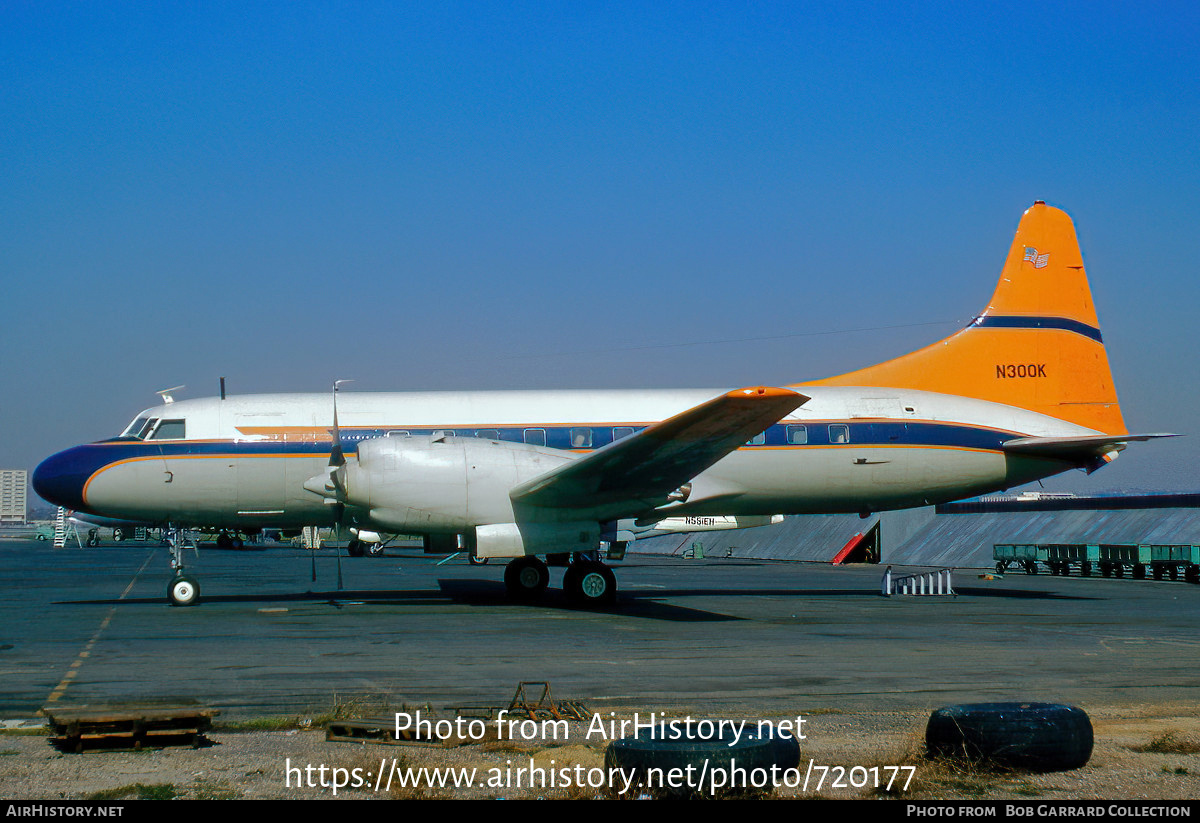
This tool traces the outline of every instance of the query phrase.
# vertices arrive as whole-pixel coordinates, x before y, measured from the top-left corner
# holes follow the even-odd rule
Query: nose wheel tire
[[[571,564],[564,576],[564,586],[568,599],[574,604],[584,606],[608,606],[615,602],[617,586],[615,576],[610,568],[601,563],[594,561],[581,560]]]
[[[175,578],[169,583],[167,594],[172,606],[191,606],[197,601],[199,592],[197,583],[191,578],[184,576],[180,576]]]
[[[539,598],[543,594],[549,583],[549,571],[546,565],[536,557],[522,557],[511,561],[505,569],[504,578],[509,595],[516,599],[530,600]]]

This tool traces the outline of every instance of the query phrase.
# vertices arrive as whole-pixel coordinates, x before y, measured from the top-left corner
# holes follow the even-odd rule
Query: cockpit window
[[[149,417],[138,417],[122,432],[121,437],[137,437],[141,434],[149,420]]]
[[[162,420],[149,439],[158,440],[163,440],[184,439],[186,435],[185,432],[185,420],[181,419],[176,419],[172,420]]]

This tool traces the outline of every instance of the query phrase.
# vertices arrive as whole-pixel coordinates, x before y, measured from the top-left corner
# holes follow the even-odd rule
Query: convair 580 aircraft
[[[675,517],[760,518],[795,513],[863,513],[933,504],[1012,487],[1078,467],[1094,471],[1131,442],[1157,436],[1126,433],[1072,221],[1066,214],[1039,201],[1023,215],[991,303],[968,327],[929,347],[849,374],[794,386],[709,390],[436,392],[256,395],[168,402],[142,412],[119,437],[58,452],[36,468],[33,487],[49,502],[94,514],[166,525],[194,525],[241,531],[334,524],[364,534],[375,532],[418,534],[464,546],[475,558],[511,558],[504,579],[514,596],[540,595],[549,582],[548,567],[537,555],[570,554],[563,587],[579,603],[611,603],[616,579],[598,557],[600,543],[633,540],[634,530]],[[196,582],[179,574],[168,589],[173,603],[193,601]]]

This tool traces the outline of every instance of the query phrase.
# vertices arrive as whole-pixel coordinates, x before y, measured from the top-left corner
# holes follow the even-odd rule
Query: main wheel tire
[[[221,532],[217,537],[215,542],[217,549],[229,549],[233,548],[233,539],[227,532]]]
[[[931,757],[947,757],[1043,772],[1076,769],[1088,763],[1093,747],[1093,731],[1089,718],[1083,710],[1069,705],[1040,703],[982,703],[951,706],[934,711],[928,723],[926,733],[927,754]]]
[[[546,565],[536,557],[523,557],[512,560],[505,568],[504,579],[509,595],[515,599],[532,600],[541,597],[549,583],[549,571]]]
[[[171,581],[168,587],[167,594],[172,606],[191,606],[197,601],[199,592],[197,583],[192,579],[186,576],[178,576]]]
[[[346,548],[347,552],[350,557],[359,557],[363,556],[363,545],[358,539],[352,539],[347,543]]]
[[[610,568],[599,562],[587,560],[580,560],[571,564],[564,576],[564,586],[568,599],[576,605],[587,606],[607,606],[615,602],[617,586],[615,576]]]

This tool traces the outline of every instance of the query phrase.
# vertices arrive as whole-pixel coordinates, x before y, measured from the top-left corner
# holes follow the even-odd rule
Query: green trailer
[[[1052,575],[1068,576],[1074,573],[1087,578],[1097,571],[1104,577],[1145,579],[1149,570],[1156,580],[1177,580],[1181,578],[1191,583],[1200,583],[1200,545],[1186,544],[1121,544],[994,544],[993,555],[997,572],[1003,573],[1011,567],[1023,569],[1027,574],[1037,574],[1039,565],[1048,569]]]
[[[1128,574],[1135,579],[1144,579],[1150,563],[1150,551],[1148,546],[1137,544],[1099,544],[1099,565],[1102,576],[1122,578]]]
[[[1149,551],[1150,565],[1154,579],[1161,580],[1165,577],[1176,581],[1181,577],[1190,583],[1200,583],[1200,546],[1191,544],[1161,545],[1151,544],[1143,547]]]
[[[1069,576],[1073,570],[1083,577],[1090,577],[1100,561],[1100,546],[1096,544],[1047,544],[1039,547],[1039,553],[1045,555],[1039,558],[1054,575]]]
[[[1004,573],[1010,565],[1020,567],[1028,574],[1036,574],[1039,557],[1038,546],[1034,544],[994,544],[994,556],[996,572]]]

